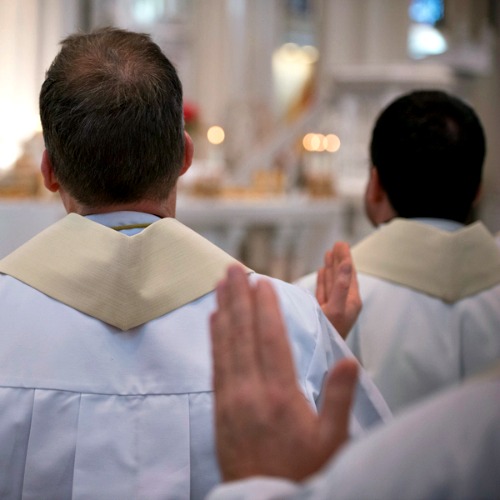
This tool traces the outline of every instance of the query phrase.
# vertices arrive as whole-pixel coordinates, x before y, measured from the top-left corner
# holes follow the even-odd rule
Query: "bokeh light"
[[[225,133],[223,128],[219,126],[215,125],[210,127],[209,128],[207,132],[207,138],[210,143],[216,145],[220,144],[224,141],[225,137]]]

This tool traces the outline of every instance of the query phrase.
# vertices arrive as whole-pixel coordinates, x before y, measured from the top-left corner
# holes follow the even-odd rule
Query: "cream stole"
[[[420,222],[397,218],[381,228],[354,247],[352,252],[356,268],[359,272],[375,276],[439,298],[446,302],[451,303],[480,292],[500,283],[500,252],[492,236],[482,223],[478,222],[453,232],[444,231]]]
[[[227,267],[238,262],[220,249],[176,220],[169,217],[154,223],[135,236],[128,236],[75,214],[69,214],[0,261],[0,272],[11,276],[71,307],[123,330],[128,330],[176,309],[212,291],[225,274]]]

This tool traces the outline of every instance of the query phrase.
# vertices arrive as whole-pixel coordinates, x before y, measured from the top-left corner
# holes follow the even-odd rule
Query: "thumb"
[[[332,452],[345,443],[349,436],[349,430],[350,414],[356,388],[358,377],[358,362],[353,358],[344,358],[337,363],[328,375],[327,380],[325,385],[323,405],[319,414],[321,438],[327,442]]]

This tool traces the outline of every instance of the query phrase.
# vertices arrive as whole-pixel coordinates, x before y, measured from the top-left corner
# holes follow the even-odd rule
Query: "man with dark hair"
[[[401,218],[436,218],[450,220],[463,224],[467,221],[474,203],[479,193],[486,148],[485,138],[482,126],[473,109],[455,97],[439,91],[418,91],[397,99],[381,113],[374,126],[370,147],[371,162],[373,166],[372,176],[378,176],[377,180],[383,188],[395,213]],[[366,204],[371,221],[376,225],[388,221],[371,212],[371,199]]]
[[[208,318],[215,305],[214,286],[234,259],[175,220],[177,179],[189,168],[193,153],[192,141],[183,128],[182,87],[174,67],[147,35],[110,28],[67,38],[48,72],[40,94],[40,109],[46,147],[41,168],[46,188],[59,194],[69,215],[0,261],[0,316],[3,320],[0,341],[0,498],[5,499],[32,498],[107,498],[111,499],[202,498],[219,479],[213,441],[212,374]],[[315,408],[322,396],[322,382],[332,363],[351,353],[312,297],[292,285],[272,279],[285,312],[300,383],[308,404]],[[374,385],[364,374],[351,416],[351,433],[356,434],[390,414]]]
[[[485,139],[481,123],[472,108],[457,98],[441,91],[423,90],[401,96],[382,111],[374,126],[370,148],[372,165],[365,193],[365,208],[370,221],[379,229],[352,248],[353,259],[357,269],[363,309],[346,341],[376,383],[392,410],[396,411],[444,387],[451,385],[484,368],[500,356],[500,256],[493,237],[480,222],[467,225],[473,205],[479,194],[485,149]],[[314,290],[315,275],[309,275],[297,283]]]

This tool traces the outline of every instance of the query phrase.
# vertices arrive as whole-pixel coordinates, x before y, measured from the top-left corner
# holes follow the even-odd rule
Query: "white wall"
[[[66,34],[76,29],[79,10],[77,0],[0,0],[0,168],[10,166],[19,154],[22,142],[31,137],[36,130],[40,129],[38,114],[38,100],[39,90],[44,78],[45,71],[58,50],[58,42]]]

